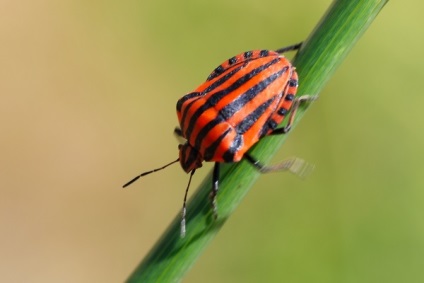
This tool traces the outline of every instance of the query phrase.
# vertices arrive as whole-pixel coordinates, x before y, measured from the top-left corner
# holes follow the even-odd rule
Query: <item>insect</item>
[[[217,203],[216,199],[219,187],[220,162],[238,162],[244,159],[250,163],[262,173],[287,170],[295,171],[302,166],[298,159],[290,159],[273,166],[265,166],[248,153],[249,149],[262,138],[269,135],[277,135],[289,132],[297,110],[301,102],[314,100],[315,96],[305,96],[296,97],[298,85],[298,76],[294,66],[280,53],[300,49],[301,43],[275,50],[255,50],[242,53],[227,60],[217,67],[197,89],[178,100],[176,108],[180,127],[175,129],[174,133],[185,139],[185,143],[179,145],[179,158],[159,168],[142,173],[126,183],[123,187],[127,187],[141,177],[163,169],[179,161],[185,173],[190,173],[189,181],[185,192],[182,211],[181,228],[181,235],[185,236],[186,200],[192,177],[196,170],[202,166],[203,161],[214,161],[214,165],[210,198],[213,214],[217,217]],[[277,127],[288,114],[288,124],[284,127]]]

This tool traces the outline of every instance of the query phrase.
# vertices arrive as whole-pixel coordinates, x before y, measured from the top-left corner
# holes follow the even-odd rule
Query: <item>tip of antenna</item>
[[[181,217],[180,232],[180,237],[183,238],[185,237],[186,231],[186,207],[184,206],[181,213]]]
[[[182,219],[181,224],[180,237],[183,238],[185,237],[186,233],[186,226],[185,219]]]
[[[125,184],[124,184],[122,188],[124,188],[130,185],[141,177],[142,176],[138,176],[134,178]]]

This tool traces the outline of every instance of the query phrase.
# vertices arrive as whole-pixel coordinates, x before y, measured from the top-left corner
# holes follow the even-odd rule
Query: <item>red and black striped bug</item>
[[[307,96],[295,97],[298,85],[298,76],[293,65],[280,53],[296,50],[300,47],[301,43],[273,51],[267,50],[255,50],[242,53],[229,59],[220,65],[210,74],[205,82],[192,92],[179,99],[177,103],[177,112],[180,128],[175,128],[175,134],[187,140],[179,146],[179,158],[165,166],[140,174],[122,187],[126,187],[141,177],[163,169],[179,161],[184,171],[190,174],[189,182],[186,189],[183,204],[181,226],[181,235],[185,236],[186,199],[192,177],[197,168],[202,167],[202,161],[214,161],[212,188],[210,196],[213,213],[217,218],[217,207],[216,198],[218,190],[220,163],[225,162],[238,162],[244,158],[262,173],[273,171],[291,170],[298,159],[291,159],[273,166],[265,166],[248,153],[249,149],[262,138],[268,135],[286,134],[290,129],[298,107],[302,101],[314,100],[315,96]],[[277,127],[289,113],[289,119],[287,125],[281,128]]]

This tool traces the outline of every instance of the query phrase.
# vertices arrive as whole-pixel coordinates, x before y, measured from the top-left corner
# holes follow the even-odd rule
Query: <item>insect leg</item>
[[[174,134],[180,144],[184,144],[186,141],[185,136],[184,138],[182,130],[178,127],[177,126],[174,130]]]
[[[282,128],[278,128],[272,131],[269,135],[274,135],[285,134],[289,132],[290,130],[296,114],[297,110],[302,102],[312,101],[316,100],[319,96],[302,95],[294,100],[293,103],[288,120],[288,122],[286,126]]]
[[[258,160],[246,152],[243,157],[243,158],[250,163],[261,173],[267,173],[279,171],[288,171],[299,176],[303,178],[310,174],[314,167],[313,165],[308,163],[302,159],[294,157],[287,159],[280,163],[273,165],[268,166],[263,164]]]
[[[212,189],[209,197],[210,197],[211,204],[213,211],[214,217],[216,220],[218,215],[217,212],[217,201],[216,199],[219,187],[219,180],[220,164],[217,162],[216,161],[214,167],[213,171],[212,184]]]
[[[279,53],[283,53],[294,50],[298,50],[301,46],[303,42],[301,42],[299,43],[285,47],[275,50],[275,52]]]
[[[174,129],[174,134],[179,137],[183,137],[183,134],[181,129],[177,127]]]

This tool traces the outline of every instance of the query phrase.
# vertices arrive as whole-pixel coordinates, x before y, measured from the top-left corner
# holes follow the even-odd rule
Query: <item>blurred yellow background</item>
[[[331,1],[110,1],[11,1],[5,0],[0,2],[0,189],[0,282],[123,282],[181,208],[187,177],[178,165],[143,179],[124,190],[121,186],[138,173],[164,164],[177,158],[177,143],[171,132],[177,124],[175,105],[178,98],[197,87],[218,64],[237,53],[252,49],[277,48],[301,41],[307,37],[329,5]],[[235,214],[186,277],[185,282],[424,282],[424,190],[423,155],[424,151],[423,116],[423,1],[390,1],[339,69],[289,139],[275,160],[295,155],[317,165],[314,172],[305,182],[288,174],[274,174],[261,177]],[[208,164],[195,175],[193,189],[212,166]]]

